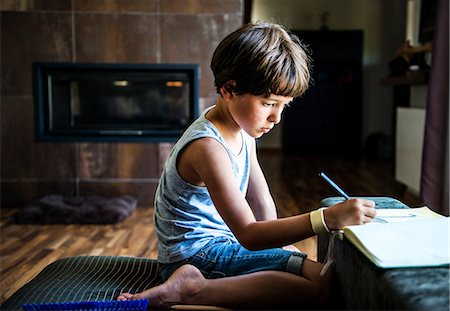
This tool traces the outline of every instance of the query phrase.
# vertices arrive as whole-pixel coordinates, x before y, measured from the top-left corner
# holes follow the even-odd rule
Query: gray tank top
[[[249,180],[250,162],[250,152],[255,140],[242,130],[243,146],[239,154],[235,155],[229,147],[213,124],[204,117],[212,107],[203,112],[201,116],[189,127],[175,145],[166,161],[155,196],[155,209],[154,220],[155,228],[158,238],[158,261],[162,263],[173,263],[191,257],[196,253],[212,239],[218,237],[227,237],[233,241],[237,240],[216,209],[206,187],[197,186],[184,181],[178,173],[176,166],[178,156],[180,151],[191,142],[198,139],[208,137],[214,138],[224,146],[232,163],[234,175],[242,193],[246,194]]]

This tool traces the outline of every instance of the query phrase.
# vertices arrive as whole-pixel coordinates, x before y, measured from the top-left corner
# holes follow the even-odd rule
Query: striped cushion
[[[120,293],[125,292],[135,293],[157,285],[161,283],[156,260],[144,258],[111,256],[77,256],[59,260],[49,265],[27,284],[21,288],[14,294],[1,306],[1,310],[20,310],[25,303],[37,303],[91,301],[114,300]]]

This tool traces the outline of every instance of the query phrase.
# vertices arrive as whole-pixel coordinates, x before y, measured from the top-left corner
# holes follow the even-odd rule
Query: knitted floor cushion
[[[20,289],[1,305],[0,310],[21,310],[24,303],[31,303],[70,302],[113,300],[122,292],[139,292],[161,283],[156,260],[144,258],[112,256],[77,256],[59,260],[49,265],[27,284]]]

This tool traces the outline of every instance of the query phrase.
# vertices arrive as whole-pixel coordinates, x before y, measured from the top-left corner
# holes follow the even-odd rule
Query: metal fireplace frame
[[[108,63],[79,63],[57,62],[35,62],[33,66],[34,81],[33,79],[35,110],[35,139],[40,142],[174,142],[179,138],[186,127],[199,116],[199,90],[200,68],[199,64],[152,64]],[[64,73],[89,76],[93,72],[97,74],[102,74],[107,76],[116,74],[123,80],[134,75],[157,74],[182,74],[187,78],[188,84],[188,118],[183,128],[153,127],[151,122],[143,122],[142,129],[137,125],[124,125],[108,128],[89,127],[83,128],[74,128],[70,125],[63,129],[56,129],[53,125],[52,98],[53,94],[52,87],[52,80],[55,75],[60,75]],[[71,110],[73,108],[63,108]],[[66,103],[62,104],[71,105]]]

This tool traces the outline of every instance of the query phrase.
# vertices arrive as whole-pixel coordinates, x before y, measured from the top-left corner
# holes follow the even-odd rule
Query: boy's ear
[[[223,85],[220,89],[220,93],[223,98],[226,99],[230,99],[234,94],[236,83],[234,80],[230,80],[223,84]]]

